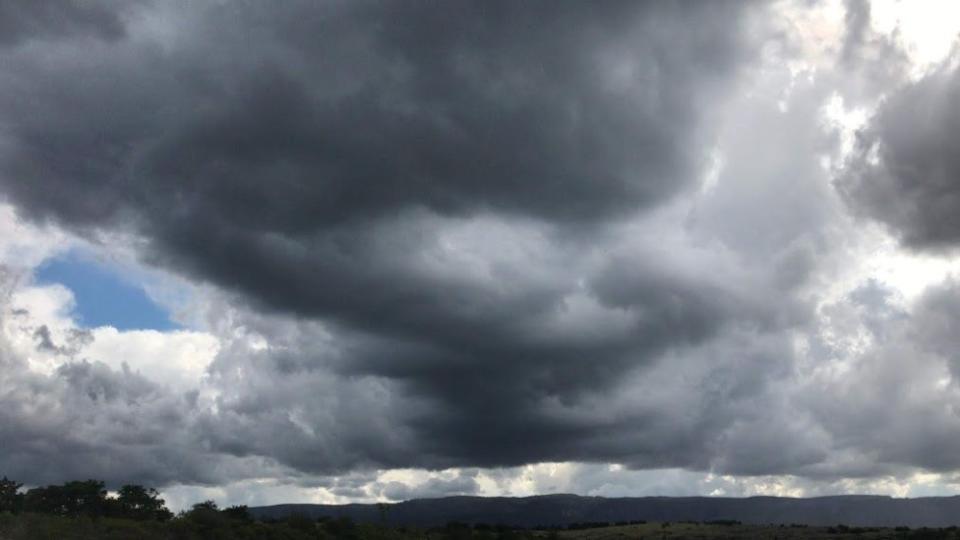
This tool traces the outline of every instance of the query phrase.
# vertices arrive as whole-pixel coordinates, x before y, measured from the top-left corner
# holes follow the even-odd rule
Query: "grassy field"
[[[459,525],[427,529],[404,527],[387,527],[370,524],[354,524],[341,521],[316,521],[301,517],[266,523],[233,519],[220,512],[195,512],[177,516],[165,522],[109,518],[66,517],[26,513],[17,515],[0,512],[0,540],[429,540],[719,540],[723,539],[802,540],[960,539],[959,529],[856,528],[839,525],[830,527],[686,523],[652,523],[567,530],[522,530]]]
[[[829,527],[764,525],[743,525],[737,524],[725,525],[694,523],[649,523],[637,525],[616,526],[568,531],[559,531],[555,534],[562,540],[682,540],[716,539],[815,540],[830,540],[857,539],[861,540],[898,539],[960,539],[960,531],[955,528],[943,529],[869,528],[846,527],[841,525]]]

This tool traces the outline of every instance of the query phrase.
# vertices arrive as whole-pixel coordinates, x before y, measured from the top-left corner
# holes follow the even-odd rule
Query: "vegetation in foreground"
[[[102,482],[92,480],[35,488],[22,493],[21,485],[4,477],[0,482],[0,540],[222,540],[242,539],[311,540],[661,540],[730,539],[801,540],[960,539],[960,531],[956,526],[942,529],[878,528],[850,527],[843,525],[816,527],[800,525],[746,525],[732,521],[661,523],[580,523],[561,528],[518,529],[500,525],[450,523],[445,526],[428,529],[355,523],[346,518],[313,520],[297,514],[283,520],[265,522],[254,520],[244,505],[221,509],[212,501],[197,503],[191,509],[175,515],[168,510],[156,490],[135,485],[124,486],[113,495],[109,495]]]
[[[793,524],[775,525],[748,525],[737,522],[718,521],[702,523],[694,522],[654,523],[601,527],[571,531],[561,531],[558,535],[561,540],[721,540],[748,539],[777,540],[883,540],[960,539],[960,531],[956,527],[942,528],[915,528],[901,527],[891,528],[853,527],[840,524],[827,527],[819,527]]]

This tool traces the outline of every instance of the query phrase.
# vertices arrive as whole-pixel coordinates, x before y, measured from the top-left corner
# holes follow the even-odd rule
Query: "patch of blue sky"
[[[163,331],[178,329],[179,325],[172,321],[168,312],[153,301],[142,287],[123,273],[121,268],[76,251],[72,251],[47,261],[34,273],[38,285],[58,283],[72,290],[75,300],[74,316],[80,326],[91,328],[105,326],[112,326],[120,330],[136,330],[149,329]]]

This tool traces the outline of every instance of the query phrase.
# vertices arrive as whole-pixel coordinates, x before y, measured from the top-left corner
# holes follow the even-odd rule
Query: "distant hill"
[[[312,518],[345,516],[359,522],[379,522],[383,519],[393,525],[435,526],[452,522],[502,524],[521,527],[560,526],[581,522],[656,521],[690,521],[735,520],[751,524],[783,524],[880,526],[941,527],[960,524],[960,497],[938,497],[899,499],[883,496],[855,495],[806,498],[756,497],[744,498],[680,497],[602,498],[560,494],[519,498],[463,496],[412,500],[378,507],[374,504],[323,505],[289,504],[250,508],[256,518],[279,518],[293,514],[302,514]]]

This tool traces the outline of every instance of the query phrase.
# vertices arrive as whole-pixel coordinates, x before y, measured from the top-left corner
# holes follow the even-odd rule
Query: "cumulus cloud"
[[[296,327],[264,335],[270,347],[256,350],[228,344],[210,371],[223,390],[206,436],[213,447],[236,455],[269,455],[291,466],[320,472],[370,464],[442,467],[458,464],[509,465],[571,453],[563,442],[593,430],[550,417],[554,401],[568,406],[670,348],[703,342],[732,319],[753,325],[763,312],[744,291],[728,291],[646,246],[602,245],[603,227],[651,209],[696,186],[711,128],[705,120],[750,53],[740,33],[741,7],[729,3],[622,5],[541,11],[513,4],[410,6],[324,6],[297,2],[282,8],[229,4],[162,13],[149,6],[126,17],[123,38],[94,42],[95,54],[55,43],[3,52],[14,67],[0,91],[5,128],[1,163],[3,192],[26,219],[58,224],[94,240],[122,226],[139,239],[142,260],[212,284]],[[160,16],[189,19],[192,31],[170,35],[158,30]],[[629,273],[617,264],[645,267]],[[675,39],[681,29],[694,39]]]
[[[4,444],[0,459],[0,468],[31,483],[54,482],[69,478],[95,476],[116,484],[135,478],[160,484],[187,477],[206,482],[219,481],[231,466],[229,458],[201,451],[194,424],[204,408],[199,406],[198,379],[185,386],[171,384],[180,379],[164,378],[163,370],[150,369],[152,380],[138,372],[150,363],[141,361],[145,358],[157,364],[176,359],[166,355],[178,346],[175,336],[166,347],[154,348],[135,331],[123,336],[138,353],[130,356],[107,355],[106,359],[115,368],[96,358],[113,347],[110,342],[96,343],[103,335],[100,329],[94,331],[75,327],[63,308],[72,298],[61,286],[7,291],[0,300],[0,423]],[[14,278],[6,276],[2,289],[6,289]],[[196,360],[203,360],[203,354],[194,354]]]
[[[867,274],[860,259],[872,246],[849,209],[885,222],[911,247],[950,244],[950,174],[955,68],[946,67],[888,97],[846,162],[842,132],[825,118],[824,107],[839,95],[852,106],[868,106],[902,76],[902,70],[879,71],[877,51],[894,43],[872,28],[869,5],[854,1],[836,24],[833,64],[807,64],[793,30],[770,23],[765,7],[723,2],[537,6],[494,2],[478,4],[130,4],[122,9],[94,1],[87,17],[68,18],[51,3],[17,12],[26,24],[0,50],[0,197],[0,261],[12,268],[3,279],[0,393],[0,471],[33,483],[89,476],[162,484],[179,501],[210,495],[253,504],[293,495],[319,501],[390,500],[427,496],[568,491],[596,494],[802,494],[896,485],[929,471],[947,474],[959,465],[942,451],[953,447],[958,297],[953,281],[934,285],[913,304]],[[70,316],[70,290],[30,283],[30,271],[67,242],[121,255],[129,270],[160,269],[183,281],[189,300],[173,299],[190,329],[165,332],[79,328]]]
[[[960,222],[957,217],[960,206],[960,163],[956,146],[957,134],[960,129],[960,112],[955,105],[960,95],[960,72],[958,68],[958,58],[954,55],[933,72],[914,83],[909,84],[892,95],[884,102],[868,127],[860,134],[856,151],[837,180],[852,207],[861,213],[886,225],[908,247],[920,250],[951,250],[960,238]]]
[[[52,45],[43,57],[30,50],[12,50],[4,55],[15,68],[6,78],[2,98],[9,149],[2,160],[7,191],[26,213],[78,225],[101,226],[126,218],[149,233],[159,248],[193,260],[200,258],[179,234],[189,229],[226,249],[231,240],[260,238],[264,249],[279,249],[270,236],[306,247],[308,237],[417,206],[448,215],[470,215],[483,208],[558,221],[592,221],[651,206],[691,184],[697,165],[700,118],[745,53],[739,38],[738,9],[727,3],[683,7],[663,4],[551,8],[549,18],[532,6],[496,5],[326,6],[297,2],[277,8],[235,4],[194,8],[181,16],[194,20],[193,34],[157,44],[146,30],[154,13],[147,12],[130,24],[128,40],[100,45],[95,55]],[[690,39],[674,39],[679,29],[695,29]],[[195,263],[216,278],[223,271]],[[97,137],[87,137],[89,125],[96,125]],[[75,87],[77,78],[89,81],[89,86]],[[124,187],[132,174],[137,188]]]
[[[808,475],[867,477],[904,474],[919,467],[930,471],[947,472],[956,468],[955,451],[958,445],[955,409],[960,393],[955,378],[955,354],[947,334],[959,298],[956,283],[949,281],[929,288],[913,306],[905,307],[895,293],[874,282],[867,283],[848,301],[827,306],[822,330],[811,339],[824,361],[811,374],[799,405],[813,414],[819,427],[831,435],[829,458],[808,467]],[[835,330],[848,326],[842,334]]]
[[[393,481],[386,484],[382,491],[383,496],[391,500],[404,500],[441,497],[459,495],[473,495],[477,493],[479,485],[475,477],[458,473],[458,474],[450,478],[437,477],[431,478],[421,483],[412,486],[401,482]]]

